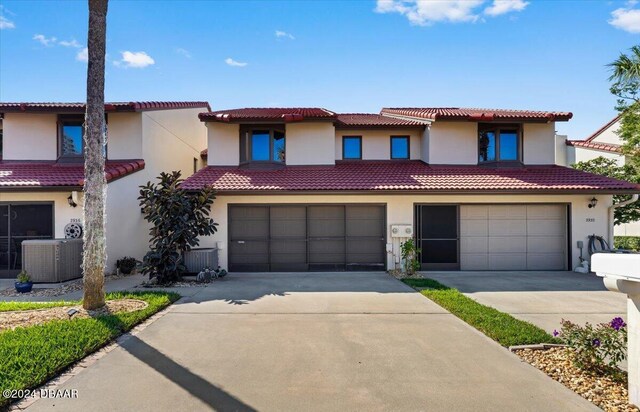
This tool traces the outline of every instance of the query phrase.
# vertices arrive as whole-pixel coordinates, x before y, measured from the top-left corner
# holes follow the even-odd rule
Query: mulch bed
[[[0,312],[0,331],[7,329],[14,329],[17,327],[26,327],[44,323],[53,320],[64,320],[93,317],[101,315],[106,315],[124,312],[131,312],[144,309],[148,306],[147,302],[136,299],[119,299],[107,301],[104,307],[94,310],[84,310],[81,305],[64,306],[42,309],[16,311]],[[70,316],[68,311],[72,309],[78,311]]]
[[[36,284],[30,293],[20,293],[16,291],[14,287],[12,287],[0,290],[0,297],[16,297],[20,296],[41,297],[54,297],[63,295],[83,289],[83,279],[82,278],[66,282],[65,282],[50,288],[38,288]],[[105,282],[116,280],[130,275],[114,274],[105,276]]]
[[[520,358],[537,368],[605,411],[615,412],[638,411],[639,409],[629,404],[626,374],[620,370],[620,375],[617,379],[607,374],[585,371],[574,366],[572,362],[570,349],[564,348],[552,348],[547,350],[521,349],[514,351]]]

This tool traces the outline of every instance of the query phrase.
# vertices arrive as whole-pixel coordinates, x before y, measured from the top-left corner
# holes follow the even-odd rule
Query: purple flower
[[[554,328],[553,335],[555,337],[557,337],[560,333],[556,330]]]
[[[616,317],[610,322],[610,326],[617,331],[626,326],[626,324],[622,318],[620,317]]]
[[[601,341],[597,338],[593,340],[592,343],[594,347],[599,347],[601,343]]]

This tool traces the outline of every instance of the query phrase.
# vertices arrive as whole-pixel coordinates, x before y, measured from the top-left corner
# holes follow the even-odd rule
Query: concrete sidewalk
[[[235,274],[178,302],[170,312],[62,385],[59,389],[78,389],[79,399],[40,399],[28,411],[112,411],[116,410],[161,411],[187,410],[296,411],[366,410],[441,411],[595,411],[599,409],[526,363],[407,286],[383,273],[306,273],[302,274]]]

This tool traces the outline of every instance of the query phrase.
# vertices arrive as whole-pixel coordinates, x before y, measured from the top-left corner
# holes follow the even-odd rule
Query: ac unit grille
[[[83,243],[82,239],[55,239],[51,240],[26,240],[22,242],[22,267],[29,275],[32,281],[38,283],[50,283],[61,282],[82,277],[82,272],[81,268],[82,260],[82,247]]]

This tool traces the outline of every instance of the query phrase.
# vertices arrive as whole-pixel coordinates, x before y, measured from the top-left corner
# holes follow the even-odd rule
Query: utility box
[[[53,283],[66,281],[82,277],[82,271],[81,267],[82,261],[83,239],[49,239],[47,240],[26,240],[22,242],[22,267],[30,277],[33,282],[38,283]]]
[[[413,226],[408,224],[393,224],[395,225],[391,225],[391,237],[394,238],[409,238],[413,237]]]
[[[217,269],[218,265],[218,248],[201,248],[199,249],[191,249],[190,251],[184,252],[183,256],[184,264],[186,267],[188,273],[198,273],[206,268],[212,269]]]

